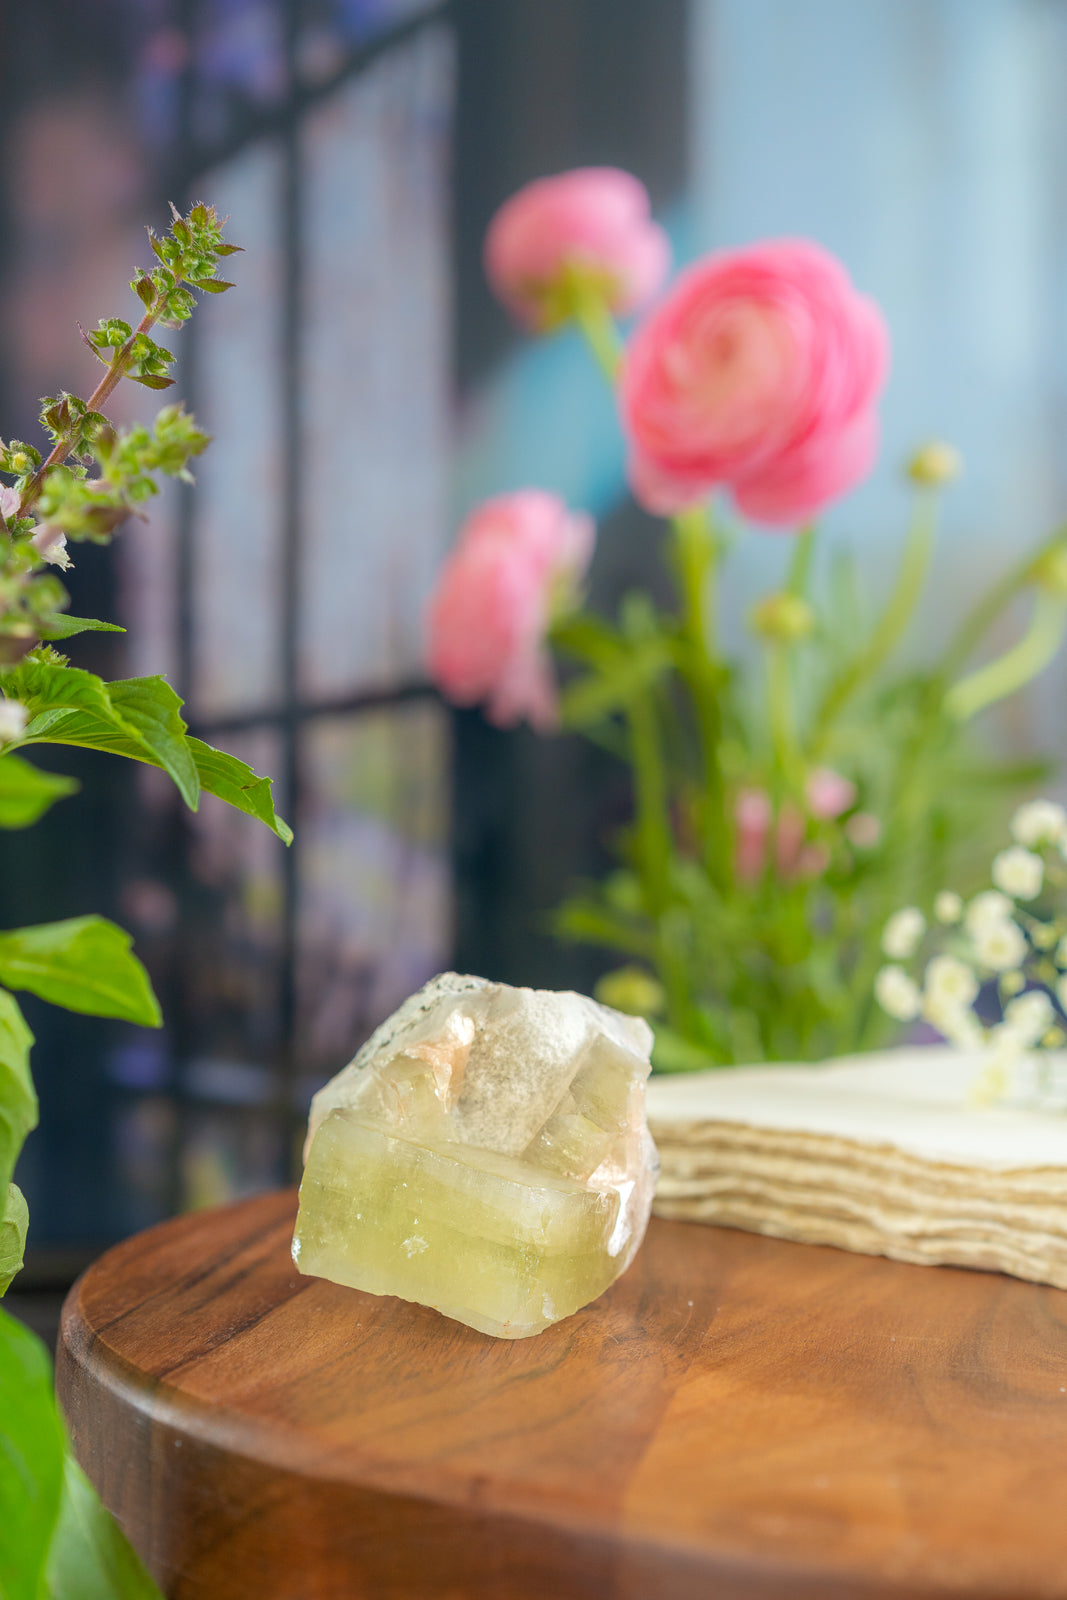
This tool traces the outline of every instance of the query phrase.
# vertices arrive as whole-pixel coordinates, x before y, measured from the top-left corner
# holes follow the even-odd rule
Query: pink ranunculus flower
[[[463,706],[485,701],[488,718],[499,726],[510,726],[525,718],[538,729],[552,728],[557,718],[556,688],[544,640],[555,608],[570,602],[591,560],[595,533],[590,516],[570,511],[558,496],[531,488],[488,500],[468,518],[441,573],[429,607],[427,661],[430,674],[448,699]]]
[[[855,290],[841,264],[820,246],[805,240],[781,240],[708,256],[680,274],[668,296],[633,335],[624,359],[619,393],[623,422],[630,446],[630,480],[637,498],[650,510],[665,515],[702,501],[718,484],[729,487],[741,512],[772,526],[799,524],[860,480],[874,463],[878,433],[875,406],[888,370],[889,338],[878,306]]]
[[[604,292],[610,310],[623,316],[646,304],[665,281],[670,265],[670,245],[662,228],[651,219],[648,193],[638,179],[624,171],[608,168],[581,168],[526,184],[497,211],[487,232],[484,255],[487,277],[495,293],[522,323],[540,332],[555,326],[568,314],[563,296],[567,271],[578,271]]]

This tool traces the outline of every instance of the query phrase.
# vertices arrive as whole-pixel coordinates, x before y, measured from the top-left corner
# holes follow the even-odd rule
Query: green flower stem
[[[153,327],[162,311],[166,296],[161,290],[127,340],[119,347],[106,372],[87,402],[88,411],[99,411],[128,370],[135,341]],[[73,431],[58,440],[47,457],[37,469],[27,484],[20,501],[17,516],[24,516],[38,498],[49,470],[68,459],[77,433]]]
[[[964,722],[989,705],[1012,694],[1040,673],[1057,654],[1067,628],[1067,598],[1060,594],[1039,590],[1036,596],[1031,624],[1021,641],[999,658],[961,680],[948,691],[944,703],[945,710],[958,721]]]
[[[603,296],[588,289],[575,287],[572,303],[572,315],[609,384],[614,387],[622,355],[623,345],[616,325]]]
[[[786,592],[799,598],[804,598],[808,589],[815,542],[816,528],[810,524],[801,529],[794,542],[786,580]]]
[[[665,770],[661,753],[656,713],[651,694],[633,695],[627,706],[635,801],[636,859],[643,889],[645,908],[655,930],[656,964],[666,992],[668,1015],[673,1025],[683,1028],[690,1009],[687,974],[666,925],[672,896],[671,875],[673,844]]]
[[[894,649],[909,624],[926,578],[937,530],[938,494],[926,486],[917,490],[913,515],[894,589],[866,647],[829,688],[816,717],[811,753],[814,758],[821,754],[837,717],[846,704],[861,687],[872,678]]]
[[[1061,527],[1033,554],[1029,554],[999,580],[975,606],[962,623],[951,642],[939,669],[938,677],[947,682],[956,676],[992,625],[1015,598],[1034,582],[1044,562],[1067,544],[1067,528]]]
[[[780,802],[783,793],[800,792],[803,780],[802,761],[797,737],[793,689],[793,651],[799,640],[769,639],[766,644],[768,715],[772,743],[775,799]],[[810,525],[802,530],[794,541],[786,577],[785,593],[797,599],[803,599],[808,589],[814,548],[815,528]]]
[[[659,917],[670,901],[670,866],[673,844],[669,821],[666,781],[654,706],[648,694],[632,696],[627,707],[631,739],[631,756],[634,778],[637,855],[645,891],[646,908],[651,916]]]
[[[712,882],[719,888],[727,887],[730,853],[720,755],[722,726],[719,696],[720,674],[715,652],[715,581],[718,552],[707,505],[679,512],[672,520],[675,559],[682,597],[680,666],[692,697],[700,738],[704,785],[703,841],[706,867]]]
[[[776,799],[780,800],[784,793],[799,792],[802,785],[801,766],[796,738],[792,689],[791,655],[789,647],[780,641],[770,641],[766,648],[768,711],[771,734],[775,780],[774,787]]]

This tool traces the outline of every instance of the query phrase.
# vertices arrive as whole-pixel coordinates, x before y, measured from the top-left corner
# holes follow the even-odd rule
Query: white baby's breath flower
[[[1018,900],[1031,900],[1040,893],[1044,878],[1044,863],[1040,856],[1019,846],[1014,846],[999,853],[993,860],[991,874],[994,883],[998,889]]]
[[[1008,1091],[1013,1054],[1000,1049],[994,1053],[992,1060],[979,1075],[971,1087],[969,1098],[972,1104],[977,1107],[989,1107],[1004,1097]]]
[[[966,907],[964,918],[966,929],[973,935],[990,926],[1010,918],[1013,909],[1012,902],[1004,895],[995,890],[988,890],[976,895]]]
[[[993,1030],[994,1036],[1008,1038],[1024,1047],[1028,1047],[1037,1043],[1052,1023],[1054,1016],[1052,1003],[1047,993],[1042,990],[1032,990],[1010,1001],[1004,1011],[1004,1022]]]
[[[995,972],[1005,972],[1019,967],[1025,959],[1028,947],[1026,939],[1016,924],[1006,918],[990,922],[972,933],[973,950],[979,964]]]
[[[20,738],[24,732],[28,718],[27,707],[17,700],[0,698],[0,744],[7,743]]]
[[[982,1046],[984,1039],[984,1031],[968,1006],[952,998],[936,995],[924,995],[922,1015],[948,1042],[961,1049],[976,1049]]]
[[[1045,799],[1036,799],[1020,806],[1013,815],[1010,825],[1012,835],[1018,844],[1030,848],[1055,843],[1067,837],[1067,812],[1061,804]]]
[[[913,955],[926,929],[925,918],[917,908],[907,907],[893,914],[885,925],[882,937],[882,949],[892,960],[904,960]]]
[[[952,955],[940,955],[931,960],[926,967],[924,991],[928,998],[956,1005],[969,1006],[978,995],[979,983],[971,967]]]
[[[901,1021],[910,1021],[918,1016],[921,1008],[921,994],[914,980],[899,966],[887,965],[879,971],[874,986],[876,999],[887,1014]]]
[[[940,923],[948,925],[958,923],[963,915],[963,900],[955,891],[946,890],[940,892],[936,897],[934,907],[935,917]]]

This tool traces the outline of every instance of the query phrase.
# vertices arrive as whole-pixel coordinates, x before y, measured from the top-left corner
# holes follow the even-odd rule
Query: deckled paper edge
[[[976,1106],[967,1098],[984,1061],[981,1056],[934,1045],[837,1059],[813,1066],[752,1066],[697,1073],[654,1076],[648,1086],[646,1102],[650,1127],[658,1144],[694,1140],[699,1125],[731,1123],[745,1128],[839,1138],[861,1147],[888,1146],[925,1161],[995,1172],[1067,1167],[1067,1115],[1011,1108]]]

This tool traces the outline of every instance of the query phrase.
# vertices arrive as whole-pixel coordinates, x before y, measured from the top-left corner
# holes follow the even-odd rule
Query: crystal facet
[[[518,988],[446,973],[413,996],[377,1030],[350,1065],[314,1096],[292,1256],[300,1271],[365,1290],[424,1303],[487,1334],[518,1339],[539,1332],[599,1296],[630,1263],[645,1233],[658,1162],[645,1122],[644,1095],[652,1036],[647,1024],[576,994]]]

